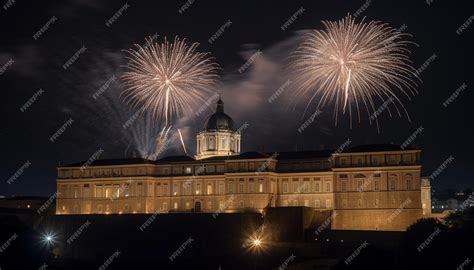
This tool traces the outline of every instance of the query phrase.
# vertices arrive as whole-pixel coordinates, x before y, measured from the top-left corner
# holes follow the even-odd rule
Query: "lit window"
[[[259,183],[259,192],[262,193],[263,191],[263,183]]]
[[[174,207],[173,205],[174,209],[178,209],[178,202],[174,202]]]
[[[207,194],[212,194],[213,192],[212,188],[212,184],[210,183],[208,183],[207,188]]]
[[[187,174],[191,174],[192,172],[192,171],[191,167],[186,167],[185,170],[186,175]]]

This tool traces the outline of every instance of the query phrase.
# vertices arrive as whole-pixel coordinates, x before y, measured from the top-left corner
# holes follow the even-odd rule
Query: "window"
[[[363,192],[363,182],[362,180],[358,180],[357,183],[357,191],[361,192],[362,190]]]
[[[232,180],[231,179],[228,183],[228,193],[234,193],[234,184]]]
[[[205,204],[207,204],[207,209],[212,209],[212,203],[213,202],[209,201]]]
[[[244,193],[244,181],[243,179],[239,179],[239,193]]]
[[[304,206],[309,207],[309,200],[304,200]]]
[[[320,183],[318,180],[315,184],[315,192],[320,192]]]
[[[176,195],[174,196],[178,195],[179,190],[179,186],[176,182],[173,186],[173,195]]]
[[[309,191],[309,179],[304,179],[303,184],[303,192],[308,193]]]
[[[262,193],[263,191],[263,184],[261,180],[259,183],[259,192]]]
[[[239,204],[239,205],[242,209],[244,206],[244,201],[240,201]]]
[[[390,190],[396,190],[396,187],[397,175],[393,174],[391,175],[390,176]]]
[[[299,193],[300,191],[298,185],[298,181],[297,179],[293,179],[292,184],[292,192],[295,193]]]
[[[185,207],[187,208],[185,209],[190,209],[191,205],[190,207],[190,202],[186,202]]]
[[[208,183],[207,188],[207,194],[212,194],[213,192],[212,187],[212,183]]]
[[[191,174],[192,172],[192,171],[191,167],[186,167],[185,170],[186,175],[187,174]]]
[[[347,190],[347,180],[342,180],[341,183],[341,190],[342,192],[346,192]]]
[[[209,137],[209,148],[210,150],[214,150],[215,148],[215,140],[213,136]]]
[[[379,199],[375,199],[375,206],[378,206],[379,204]]]
[[[108,198],[110,197],[110,188],[106,188],[105,191],[105,197]]]
[[[320,208],[320,200],[315,200],[315,208]]]
[[[201,188],[201,183],[196,183],[196,189],[195,194],[199,195],[200,194],[202,193]]]
[[[289,181],[285,180],[283,182],[283,188],[282,186],[283,190],[283,193],[288,193],[288,182]]]
[[[374,182],[374,190],[378,191],[379,189],[379,182],[380,181],[376,180]]]
[[[127,197],[129,196],[129,184],[125,184],[124,187],[124,196]]]
[[[167,202],[164,202],[162,205],[162,209],[165,210],[167,210]]]
[[[176,209],[178,209],[178,202],[174,202],[173,208]]]
[[[413,189],[412,185],[412,181],[413,179],[412,174],[406,174],[405,177],[406,185],[406,189],[409,190]]]
[[[191,184],[192,186],[191,182],[187,182],[189,181],[185,182],[183,185],[184,193],[186,195],[191,195],[192,191],[191,193]]]
[[[330,192],[331,190],[331,186],[330,182],[326,182],[325,185],[325,192]]]
[[[332,207],[332,203],[330,199],[327,199],[326,202],[326,208],[331,208]]]
[[[248,190],[249,188],[249,193],[254,193],[255,191],[254,183],[254,179],[252,178],[249,179],[249,183]]]
[[[225,193],[224,184],[225,183],[221,182],[219,184],[219,194],[224,194]]]
[[[228,148],[226,146],[226,139],[227,138],[223,137],[221,139],[221,147],[219,148],[224,149]]]
[[[362,199],[359,199],[358,202],[358,206],[361,207],[362,207]]]

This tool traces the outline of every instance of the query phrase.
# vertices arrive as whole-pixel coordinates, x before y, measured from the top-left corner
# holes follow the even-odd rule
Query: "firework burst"
[[[316,97],[318,97],[317,109],[334,102],[334,115],[337,125],[338,113],[349,114],[351,124],[353,115],[356,111],[360,122],[361,117],[360,109],[364,107],[368,115],[372,115],[369,120],[376,120],[378,128],[376,103],[388,101],[401,117],[400,108],[408,115],[401,101],[397,96],[397,92],[407,96],[414,95],[417,77],[410,61],[408,46],[414,44],[404,39],[409,34],[404,34],[386,24],[372,21],[356,23],[354,18],[349,15],[337,22],[323,21],[326,30],[314,30],[306,34],[302,43],[292,56],[290,66],[291,71],[297,84],[296,97],[309,100],[305,112]],[[391,117],[390,107],[386,106]]]
[[[122,76],[123,85],[125,89],[122,94],[126,102],[134,108],[144,106],[145,110],[150,111],[155,118],[165,119],[165,126],[168,126],[173,117],[189,113],[194,106],[200,102],[204,102],[205,97],[209,94],[217,83],[217,73],[218,67],[206,53],[196,52],[199,42],[188,45],[185,39],[181,40],[176,36],[174,42],[170,43],[165,39],[163,44],[154,43],[152,39],[146,39],[146,45],[142,46],[135,44],[136,48],[128,50],[126,70]]]

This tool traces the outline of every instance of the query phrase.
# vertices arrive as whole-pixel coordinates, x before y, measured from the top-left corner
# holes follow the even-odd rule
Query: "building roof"
[[[264,159],[273,158],[279,161],[294,160],[325,159],[331,157],[336,150],[330,150],[327,149],[323,150],[294,151],[290,152],[269,152],[265,153],[255,151],[245,152],[238,155],[218,156],[197,160],[192,157],[184,155],[170,156],[164,157],[155,161],[142,158],[107,159],[101,159],[95,160],[89,164],[85,161],[59,166],[60,167],[102,166],[115,165],[151,164],[158,164],[156,165],[174,163],[194,163],[230,160],[257,159]],[[411,150],[414,148],[401,148],[400,146],[392,144],[374,144],[370,145],[362,145],[347,149],[343,153],[377,152],[386,151],[392,151]]]
[[[284,152],[277,152],[278,156],[277,154],[276,160],[287,160],[308,159],[314,159],[329,158],[334,152],[334,150],[310,150],[306,151],[302,151]]]
[[[223,130],[227,131],[229,130],[233,130],[234,122],[232,118],[226,114],[224,112],[224,104],[220,97],[216,105],[216,110],[214,114],[213,114],[206,120],[204,125],[202,129],[204,131],[212,131]]]
[[[156,162],[154,161],[142,158],[124,158],[122,159],[98,159],[93,161],[89,164],[88,165],[87,160],[79,162],[63,165],[57,167],[73,167],[92,166],[97,166],[118,165],[122,165],[143,164],[153,164]]]
[[[348,153],[369,152],[375,152],[392,151],[413,150],[415,149],[413,148],[402,148],[401,146],[393,144],[369,144],[367,145],[361,145],[353,147],[343,151],[343,153]]]
[[[189,156],[183,155],[180,155],[176,156],[170,156],[164,157],[156,161],[155,163],[161,164],[162,163],[167,163],[184,162],[191,162],[195,161],[195,159]]]

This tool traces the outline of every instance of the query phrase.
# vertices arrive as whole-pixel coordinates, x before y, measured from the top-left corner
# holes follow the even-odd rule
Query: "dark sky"
[[[402,143],[421,126],[423,130],[415,139],[414,144],[422,149],[423,175],[430,175],[451,156],[455,157],[431,184],[436,188],[459,188],[472,187],[473,157],[472,93],[473,77],[473,25],[469,25],[459,35],[455,32],[474,14],[473,1],[412,1],[281,1],[195,1],[181,15],[178,11],[186,1],[127,1],[64,0],[60,1],[17,1],[7,8],[5,0],[0,7],[1,40],[0,45],[0,78],[2,123],[0,127],[1,163],[0,195],[52,195],[55,190],[55,166],[87,159],[100,149],[105,150],[100,158],[118,158],[135,155],[137,145],[146,145],[147,140],[133,139],[123,132],[122,125],[133,113],[119,98],[121,87],[114,81],[98,100],[91,97],[113,75],[120,76],[125,62],[123,50],[131,48],[134,43],[143,44],[145,37],[157,34],[160,42],[165,37],[172,38],[176,35],[201,44],[198,50],[211,53],[220,67],[221,86],[216,91],[220,92],[226,105],[226,112],[234,118],[237,127],[246,122],[250,125],[243,131],[242,150],[288,151],[298,149],[318,149],[322,143],[328,148],[337,148],[350,138],[352,145],[378,143]],[[387,113],[380,115],[380,131],[365,118],[349,127],[349,122],[344,118],[336,127],[330,110],[324,111],[301,135],[296,129],[306,120],[302,115],[305,103],[290,103],[291,87],[277,102],[270,104],[266,101],[282,84],[284,61],[297,43],[298,37],[307,30],[322,28],[321,20],[339,20],[347,14],[353,14],[366,3],[367,7],[359,17],[386,22],[395,28],[406,25],[406,31],[418,46],[411,46],[413,65],[417,69],[435,53],[436,57],[420,75],[422,82],[417,89],[418,94],[411,99],[402,99],[410,115],[411,122],[404,116],[389,117]],[[195,134],[202,125],[205,116],[213,112],[209,109],[201,117],[188,117],[175,123],[182,129],[188,152],[195,153]],[[257,49],[263,54],[242,74],[237,71]],[[206,41],[229,19],[232,23],[214,43],[210,44]],[[53,143],[49,139],[69,118],[74,121]],[[446,109],[442,103],[463,84],[467,86]],[[126,2],[130,5],[109,28],[105,24]],[[284,32],[280,27],[302,6],[304,10]],[[66,71],[61,66],[83,47],[87,48]],[[6,183],[28,160],[31,164],[10,184]],[[19,109],[41,89],[41,95],[23,112]],[[183,154],[179,144],[174,146],[165,154]],[[33,36],[50,20],[48,29],[35,40]]]

